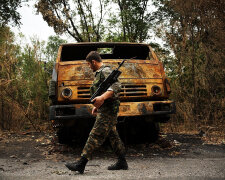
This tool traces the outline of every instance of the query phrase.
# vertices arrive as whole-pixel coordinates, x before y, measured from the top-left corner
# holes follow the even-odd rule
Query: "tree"
[[[110,28],[108,29],[110,33],[109,34],[108,40],[112,39],[118,41],[118,36],[120,40],[120,41],[137,42],[142,42],[150,37],[148,35],[149,27],[149,23],[151,20],[150,12],[149,14],[147,11],[148,0],[129,0],[131,1],[123,0],[115,0],[114,2],[116,3],[119,8],[119,14],[113,13],[111,14],[111,18],[107,21],[109,21]],[[119,27],[117,33],[115,33],[115,27]]]
[[[30,44],[26,44],[23,48],[22,46],[15,43],[15,38],[9,27],[2,27],[0,30],[0,71],[0,129],[15,130],[26,128],[27,124],[30,126],[31,124],[37,130],[40,125],[47,119],[48,107],[48,80],[50,79],[50,75],[45,71],[46,64],[44,61],[46,58],[45,54],[43,53],[46,48],[45,43],[33,38]]]
[[[38,0],[35,6],[37,10],[37,12],[42,14],[43,18],[48,24],[49,26],[54,28],[54,31],[58,34],[66,33],[73,37],[77,42],[94,41],[100,41],[103,33],[104,29],[102,25],[104,12],[104,7],[107,3],[103,0],[99,0],[99,6],[97,11],[94,10],[91,0],[73,0],[73,2],[64,0]],[[93,12],[99,12],[99,15]]]
[[[13,100],[16,98],[17,94],[14,90],[17,83],[17,75],[18,71],[17,67],[18,63],[17,55],[20,50],[19,47],[14,44],[13,45],[14,38],[14,34],[11,32],[9,27],[5,26],[0,28],[0,81],[0,92],[1,100],[0,105],[1,109],[0,114],[0,125],[1,129],[11,129],[12,124],[18,120],[14,115],[14,109],[17,109],[15,104],[13,104]],[[19,114],[17,117],[20,118]]]
[[[57,56],[58,49],[60,45],[67,42],[67,41],[62,39],[58,36],[49,36],[48,39],[45,52],[46,57],[48,62],[51,61],[55,61]]]
[[[36,5],[37,11],[41,13],[43,17],[43,19],[47,22],[49,26],[53,27],[55,32],[58,34],[66,33],[73,37],[77,42],[92,41],[99,41],[103,40],[110,41],[119,41],[138,42],[142,42],[147,39],[148,39],[149,23],[151,21],[151,17],[149,13],[147,13],[148,0],[129,0],[131,1],[123,0],[98,0],[98,7],[92,5],[97,3],[92,0],[75,0],[71,1],[59,0],[39,0]],[[106,18],[108,19],[106,22]],[[118,14],[117,9],[119,12]]]
[[[17,11],[17,9],[21,7],[22,2],[25,2],[25,0],[10,0],[4,1],[6,0],[0,0],[0,26],[4,26],[8,24],[11,20],[14,25],[20,25],[20,21],[21,17],[20,15]]]
[[[177,101],[180,118],[186,119],[191,128],[192,125],[198,121],[199,123],[203,122],[208,124],[219,123],[224,119],[223,107],[224,95],[224,86],[223,79],[225,79],[224,70],[225,65],[224,58],[224,31],[225,25],[223,8],[225,4],[225,1],[208,0],[200,1],[188,0],[190,1],[174,0],[154,0],[155,4],[158,8],[158,10],[155,15],[158,25],[156,26],[158,34],[161,37],[165,40],[174,53],[175,57],[171,63],[169,68],[173,70],[172,84],[174,85],[175,92],[174,96]]]
[[[50,74],[52,74],[52,70],[57,57],[58,49],[60,45],[67,42],[67,41],[62,39],[58,36],[49,36],[47,43],[47,44],[44,51],[45,59],[45,71],[49,73]]]

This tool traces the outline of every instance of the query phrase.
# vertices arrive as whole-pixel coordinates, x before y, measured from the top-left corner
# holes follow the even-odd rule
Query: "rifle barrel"
[[[123,65],[126,60],[124,59],[120,64],[116,70],[120,70],[118,69]]]

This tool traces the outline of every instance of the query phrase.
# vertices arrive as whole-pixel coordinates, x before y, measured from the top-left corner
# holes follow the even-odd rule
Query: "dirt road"
[[[78,158],[81,151],[81,147],[60,145],[55,142],[54,137],[51,133],[33,133],[17,134],[3,133],[0,137],[0,180],[5,179],[60,179],[79,179],[83,180],[90,179],[225,179],[225,145],[213,145],[205,144],[201,137],[194,135],[186,135],[172,134],[162,135],[162,138],[157,142],[153,144],[127,145],[128,150],[127,154],[127,158],[129,165],[129,170],[125,171],[108,171],[106,167],[115,161],[115,157],[107,144],[93,155],[93,160],[89,161],[84,174],[82,175],[70,171],[64,166],[65,162],[70,161],[70,162]]]

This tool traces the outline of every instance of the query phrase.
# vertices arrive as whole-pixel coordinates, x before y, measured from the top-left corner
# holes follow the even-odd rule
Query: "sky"
[[[38,37],[39,40],[43,40],[47,41],[49,36],[54,35],[56,35],[52,27],[49,27],[47,23],[43,19],[41,13],[37,14],[34,5],[36,1],[37,0],[29,0],[29,2],[25,4],[22,4],[22,7],[18,9],[19,14],[20,12],[21,18],[21,24],[20,28],[16,27],[12,27],[14,33],[18,34],[21,32],[24,36],[25,34],[26,39],[28,39],[35,36]],[[74,42],[74,39],[69,37],[70,36],[62,35],[61,38],[67,40],[67,42]],[[98,3],[94,3],[93,6],[98,5]]]
[[[32,37],[36,37],[40,40],[42,40],[47,41],[49,36],[54,35],[56,35],[53,29],[53,28],[48,26],[47,22],[44,21],[41,14],[37,14],[34,5],[36,0],[29,0],[29,1],[28,5],[23,4],[21,8],[18,9],[19,14],[20,12],[21,18],[21,24],[20,28],[16,27],[12,27],[13,32],[17,35],[21,32],[25,36],[28,41]],[[62,35],[61,38],[67,40],[67,42],[74,42],[73,38],[69,38],[68,36],[64,35]],[[159,39],[153,36],[150,41],[155,41],[161,43],[163,42]],[[151,6],[150,6],[151,8],[153,7]]]
[[[38,14],[35,12],[34,3],[35,1],[33,0],[29,2],[29,7],[28,5],[24,6],[24,5],[19,9],[18,10],[21,16],[21,21],[22,25],[19,27],[21,28],[15,27],[12,28],[14,33],[18,34],[20,32],[24,34],[28,39],[31,37],[37,36],[40,40],[44,40],[47,41],[48,37],[52,35],[56,35],[54,32],[53,28],[49,27],[48,25],[43,19],[41,14],[36,15]]]

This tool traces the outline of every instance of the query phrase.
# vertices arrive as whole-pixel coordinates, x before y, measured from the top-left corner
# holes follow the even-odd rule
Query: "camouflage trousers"
[[[116,128],[117,120],[117,114],[102,113],[98,113],[96,119],[95,123],[90,133],[87,141],[82,152],[81,156],[83,156],[87,158],[88,159],[90,159],[93,152],[95,150],[101,146],[103,144],[107,137],[109,138],[112,148],[114,152],[117,156],[124,156],[125,154],[125,148],[123,143],[120,138]]]

